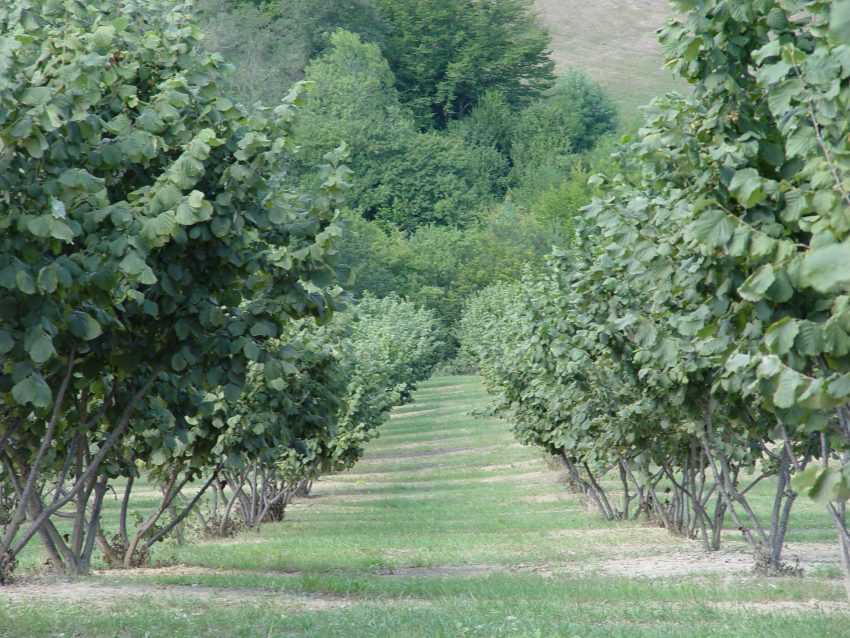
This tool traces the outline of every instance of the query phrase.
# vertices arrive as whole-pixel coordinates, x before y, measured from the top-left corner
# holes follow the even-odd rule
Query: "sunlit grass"
[[[0,589],[0,637],[123,637],[402,636],[676,636],[795,636],[804,631],[826,637],[846,635],[850,617],[842,611],[844,594],[836,571],[825,564],[803,578],[759,578],[746,573],[715,572],[663,578],[627,577],[609,569],[624,560],[695,555],[699,545],[641,522],[603,522],[563,486],[537,450],[515,445],[507,423],[472,417],[470,406],[483,406],[488,398],[475,377],[434,379],[422,385],[414,403],[401,407],[354,471],[321,479],[310,498],[296,501],[285,521],[227,539],[194,539],[180,546],[172,541],[158,545],[152,559],[171,568],[106,572],[79,583],[65,583],[67,598],[52,596],[49,602],[3,598],[9,594]],[[828,522],[817,506],[799,501],[793,523],[804,529],[791,535],[796,541],[833,540]],[[765,485],[755,497],[760,508],[769,507],[771,486]],[[88,587],[89,598],[75,603],[76,587]],[[133,507],[152,508],[154,500],[147,495]],[[739,534],[730,528],[727,539],[737,546]],[[41,559],[34,544],[31,565]]]

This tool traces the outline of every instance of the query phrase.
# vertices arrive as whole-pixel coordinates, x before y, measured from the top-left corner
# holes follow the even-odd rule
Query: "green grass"
[[[422,385],[414,403],[400,408],[355,471],[321,479],[311,498],[297,501],[283,522],[225,540],[195,540],[184,545],[165,543],[157,547],[154,559],[168,566],[145,570],[102,572],[88,579],[51,584],[36,580],[0,590],[0,637],[144,637],[519,636],[676,636],[795,636],[805,631],[822,637],[847,635],[842,586],[828,564],[803,578],[757,578],[746,573],[696,572],[688,576],[648,578],[618,574],[616,567],[631,560],[651,563],[654,557],[685,561],[699,555],[697,544],[643,524],[602,522],[562,486],[536,450],[516,445],[505,422],[471,417],[470,411],[488,401],[477,379],[470,377],[436,378]],[[806,528],[796,541],[831,540],[826,520],[816,507],[801,502],[795,521]],[[769,488],[758,495],[761,507],[768,502]],[[736,532],[729,530],[729,542],[737,543]],[[40,561],[33,545],[32,566]]]
[[[673,14],[667,0],[633,0],[626,2],[619,0],[535,0],[534,4],[542,22],[552,34],[552,55],[559,69],[572,66],[582,69],[605,88],[618,104],[627,124],[638,118],[639,109],[657,95],[673,90],[688,92],[687,84],[674,78],[671,72],[664,68],[660,45],[655,38],[655,32]]]

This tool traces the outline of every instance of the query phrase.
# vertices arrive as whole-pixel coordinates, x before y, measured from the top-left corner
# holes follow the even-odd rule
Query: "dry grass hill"
[[[542,21],[552,33],[553,56],[560,67],[574,66],[582,69],[605,87],[620,105],[626,118],[635,117],[638,108],[656,95],[672,89],[686,90],[686,84],[677,81],[664,66],[660,47],[655,37],[655,32],[673,12],[666,0],[534,0]]]

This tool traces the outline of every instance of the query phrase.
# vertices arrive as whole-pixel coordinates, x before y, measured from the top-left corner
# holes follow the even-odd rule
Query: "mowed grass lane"
[[[355,636],[601,636],[731,636],[846,636],[850,622],[839,581],[823,577],[766,579],[751,576],[737,553],[704,558],[693,542],[671,536],[654,527],[630,523],[603,523],[563,486],[537,450],[516,445],[506,423],[469,414],[488,400],[476,377],[437,378],[423,384],[412,403],[398,410],[355,471],[321,479],[309,499],[301,499],[288,511],[286,521],[224,540],[202,540],[159,546],[155,558],[165,566],[142,570],[103,572],[89,579],[58,583],[29,576],[13,587],[0,589],[0,636],[188,637]]]

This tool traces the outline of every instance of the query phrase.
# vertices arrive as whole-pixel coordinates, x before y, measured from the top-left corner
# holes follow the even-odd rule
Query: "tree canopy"
[[[549,35],[536,23],[529,0],[495,0],[487,2],[470,2],[466,0],[375,0],[388,27],[383,49],[396,77],[396,85],[420,126],[443,128],[449,120],[460,118],[468,113],[488,90],[499,90],[512,105],[524,105],[552,85],[554,64],[548,55]]]

